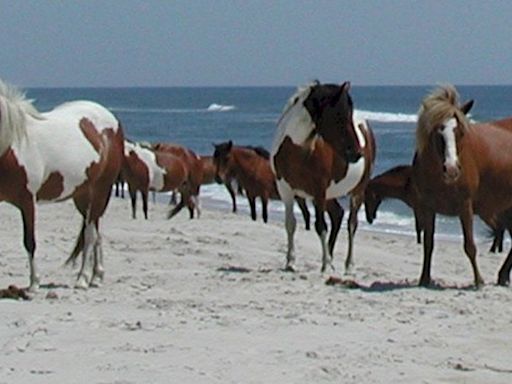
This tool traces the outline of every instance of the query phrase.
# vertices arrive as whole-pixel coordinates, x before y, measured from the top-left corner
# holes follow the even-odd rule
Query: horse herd
[[[354,111],[349,82],[338,85],[315,82],[299,89],[290,98],[284,107],[270,152],[260,147],[238,146],[229,141],[214,145],[213,156],[198,156],[190,149],[171,143],[136,143],[126,139],[121,124],[115,116],[101,105],[88,101],[65,102],[48,112],[39,112],[19,89],[0,82],[0,200],[7,201],[19,208],[23,219],[24,245],[29,257],[30,289],[38,289],[39,279],[34,257],[36,245],[34,234],[35,203],[39,201],[59,202],[71,198],[84,220],[68,262],[75,261],[81,254],[81,265],[75,287],[84,288],[99,284],[104,277],[103,254],[99,222],[108,205],[113,185],[122,180],[126,182],[132,203],[132,217],[136,218],[136,194],[141,192],[144,217],[148,216],[148,192],[176,191],[180,199],[169,212],[170,219],[186,206],[191,218],[200,214],[199,195],[201,185],[216,182],[224,184],[232,199],[232,211],[237,210],[234,182],[248,199],[252,219],[256,220],[256,198],[261,200],[263,221],[268,221],[267,203],[271,199],[281,199],[285,207],[285,226],[287,235],[286,270],[295,271],[294,234],[297,226],[293,208],[296,201],[304,217],[306,229],[311,225],[306,200],[313,202],[315,214],[314,228],[320,240],[322,255],[321,270],[333,269],[333,252],[344,213],[338,197],[349,196],[348,247],[345,268],[349,269],[352,263],[354,237],[357,227],[357,214],[364,201],[367,220],[372,224],[382,199],[399,198],[413,209],[418,243],[423,243],[423,266],[419,282],[423,287],[431,284],[430,268],[433,249],[436,213],[459,217],[462,228],[465,251],[473,269],[475,286],[483,285],[476,258],[477,252],[473,235],[473,217],[476,213],[496,234],[492,249],[502,251],[504,230],[512,231],[512,118],[479,124],[468,121],[467,115],[474,101],[461,104],[455,87],[450,85],[439,87],[423,99],[418,114],[415,155],[410,164],[398,166],[371,179],[376,153],[376,142],[369,124]],[[512,250],[507,256],[498,274],[498,285],[508,285],[512,259]],[[325,219],[326,211],[330,220],[330,232]]]

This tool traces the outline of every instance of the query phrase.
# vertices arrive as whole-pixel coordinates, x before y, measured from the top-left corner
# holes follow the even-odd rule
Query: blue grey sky
[[[316,79],[326,82],[349,80],[356,85],[426,85],[447,82],[458,84],[512,84],[512,1],[467,0],[435,1],[377,0],[373,1],[275,0],[188,0],[182,1],[90,0],[86,1],[0,0],[0,78],[21,86],[169,86],[296,85]]]

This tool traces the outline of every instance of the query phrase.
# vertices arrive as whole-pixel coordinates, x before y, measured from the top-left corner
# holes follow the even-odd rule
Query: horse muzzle
[[[362,156],[363,155],[359,152],[354,150],[349,150],[345,153],[347,161],[350,163],[356,163]]]
[[[455,163],[457,164],[444,164],[443,167],[444,179],[447,184],[452,184],[456,182],[459,178],[461,173],[461,169],[459,163]]]

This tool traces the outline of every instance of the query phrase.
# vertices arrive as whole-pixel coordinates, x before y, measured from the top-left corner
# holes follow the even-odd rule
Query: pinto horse
[[[203,178],[203,167],[199,156],[189,149],[179,145],[171,143],[156,143],[151,146],[155,151],[169,153],[181,159],[187,167],[188,172],[187,187],[181,190],[181,200],[168,214],[169,219],[175,216],[186,205],[188,208],[191,220],[194,216],[194,210],[196,210],[200,216],[199,197],[200,188]]]
[[[36,202],[58,202],[71,198],[83,218],[82,227],[73,252],[76,256],[82,252],[82,262],[76,283],[77,287],[83,288],[99,283],[103,277],[103,253],[98,223],[108,204],[113,184],[120,171],[123,157],[123,131],[119,122],[109,111],[100,105],[89,101],[77,101],[65,103],[48,112],[40,113],[19,90],[0,81],[0,200],[9,202],[20,209],[23,221],[24,245],[28,254],[30,271],[30,290],[37,290],[40,281],[34,257],[36,248],[34,219]],[[92,267],[91,276],[85,268]]]
[[[484,222],[493,228],[497,227],[498,215],[512,206],[512,153],[510,149],[512,145],[512,118],[492,122],[475,124],[471,123],[466,116],[473,104],[472,100],[459,106],[459,96],[455,87],[449,85],[437,88],[424,99],[420,108],[416,134],[416,154],[413,164],[413,180],[419,194],[419,200],[424,217],[424,260],[419,285],[428,286],[431,281],[430,269],[434,242],[435,218],[437,213],[453,216],[458,216],[462,227],[464,242],[464,250],[470,261],[473,271],[475,285],[480,287],[484,283],[479,270],[476,258],[477,252],[473,236],[473,214],[479,215]],[[498,284],[507,286],[512,265],[512,250],[508,255],[498,274]]]
[[[129,193],[131,198],[132,210],[132,217],[136,219],[136,193],[140,190],[142,197],[144,218],[148,219],[148,191],[163,192],[173,191],[176,189],[180,190],[185,187],[188,179],[188,169],[181,159],[171,154],[163,152],[155,151],[150,148],[135,142],[125,141],[125,158],[122,173],[128,185]]]
[[[296,227],[296,220],[293,212],[294,196],[313,199],[316,215],[315,228],[321,242],[322,250],[322,271],[332,264],[332,257],[335,243],[341,224],[343,211],[336,198],[350,194],[349,237],[348,253],[345,265],[349,269],[352,261],[353,239],[357,226],[357,212],[364,198],[364,191],[372,170],[376,152],[374,136],[367,122],[354,116],[352,99],[349,94],[350,82],[340,85],[314,83],[300,89],[289,99],[279,120],[276,134],[271,151],[271,165],[276,176],[279,193],[285,205],[285,223],[288,241],[286,264],[286,270],[294,270],[295,257],[294,250],[294,234]],[[331,219],[331,231],[327,242],[327,226],[324,216],[326,209]]]
[[[242,189],[244,189],[249,202],[252,221],[257,219],[256,209],[256,198],[260,197],[262,208],[262,218],[266,224],[268,220],[268,203],[269,199],[279,199],[274,175],[271,169],[269,159],[269,152],[265,149],[261,147],[247,146],[234,146],[231,140],[230,141],[214,145],[214,151],[213,160],[216,167],[216,177],[217,181],[226,183],[226,180],[236,179]],[[305,220],[306,229],[309,229],[310,215],[304,199],[298,199],[298,203]]]
[[[414,210],[416,237],[417,243],[421,245],[421,236],[423,229],[423,221],[419,207],[417,192],[412,183],[412,166],[408,165],[399,165],[388,170],[379,175],[372,178],[369,182],[366,189],[364,201],[366,218],[371,225],[376,218],[378,209],[383,200],[390,198],[401,200]]]

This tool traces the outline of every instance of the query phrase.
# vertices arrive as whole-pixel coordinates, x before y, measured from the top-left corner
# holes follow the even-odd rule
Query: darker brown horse
[[[294,235],[296,223],[293,211],[294,196],[307,197],[313,199],[316,215],[315,228],[322,244],[322,272],[328,266],[332,266],[332,256],[335,243],[341,224],[343,211],[336,198],[350,194],[349,241],[349,248],[345,265],[349,268],[352,258],[352,245],[357,223],[357,212],[364,198],[364,191],[372,170],[375,157],[375,140],[367,122],[359,119],[353,115],[353,103],[349,94],[350,82],[341,85],[315,83],[298,90],[289,100],[279,121],[277,131],[272,148],[271,163],[277,179],[277,185],[281,198],[285,204],[285,222],[288,238],[286,270],[294,270],[295,257],[294,252]],[[324,216],[326,209],[331,219],[331,231],[327,242],[327,227]]]
[[[168,217],[169,219],[176,215],[186,205],[189,210],[190,218],[194,218],[194,209],[197,209],[199,216],[199,198],[200,188],[203,178],[203,167],[201,163],[200,157],[191,150],[185,147],[171,143],[156,143],[151,146],[155,151],[159,151],[169,153],[181,159],[187,167],[188,173],[188,181],[185,188],[179,191],[181,194],[180,202],[169,212]]]
[[[214,161],[213,156],[205,155],[207,156],[200,156],[201,163],[203,168],[203,175],[201,185],[211,184],[216,182],[216,167]],[[233,186],[234,178],[222,180],[221,182],[226,188],[231,198],[232,204],[232,212],[237,212],[236,194]]]
[[[213,158],[216,169],[216,177],[218,182],[226,182],[226,180],[236,179],[239,184],[245,192],[249,202],[251,215],[252,220],[256,220],[256,198],[260,197],[262,208],[262,217],[265,224],[268,220],[268,201],[271,199],[279,199],[279,195],[276,188],[275,177],[270,166],[268,151],[261,147],[245,146],[234,146],[231,140],[230,141],[214,145],[214,153]],[[304,199],[299,198],[297,201],[304,217],[306,229],[309,229],[310,215],[306,203]]]
[[[412,183],[412,166],[408,165],[399,165],[388,170],[370,180],[366,189],[364,202],[367,221],[372,224],[377,215],[377,211],[382,201],[389,198],[401,200],[410,207],[414,212],[417,244],[421,244],[421,236],[423,229],[423,221],[419,207],[417,192]]]
[[[512,206],[512,131],[512,119],[476,124],[470,123],[466,116],[472,105],[472,101],[460,106],[456,88],[448,85],[437,89],[425,98],[420,109],[416,133],[416,154],[413,164],[413,180],[419,194],[419,199],[424,219],[424,262],[419,284],[427,287],[431,281],[431,260],[434,243],[435,219],[437,213],[459,217],[464,237],[464,249],[471,263],[475,285],[479,286],[484,283],[479,270],[476,258],[477,254],[473,233],[473,215],[477,213],[491,228],[496,228],[498,215]],[[508,255],[498,274],[498,284],[505,285],[509,283],[509,276],[512,265],[512,250]]]

